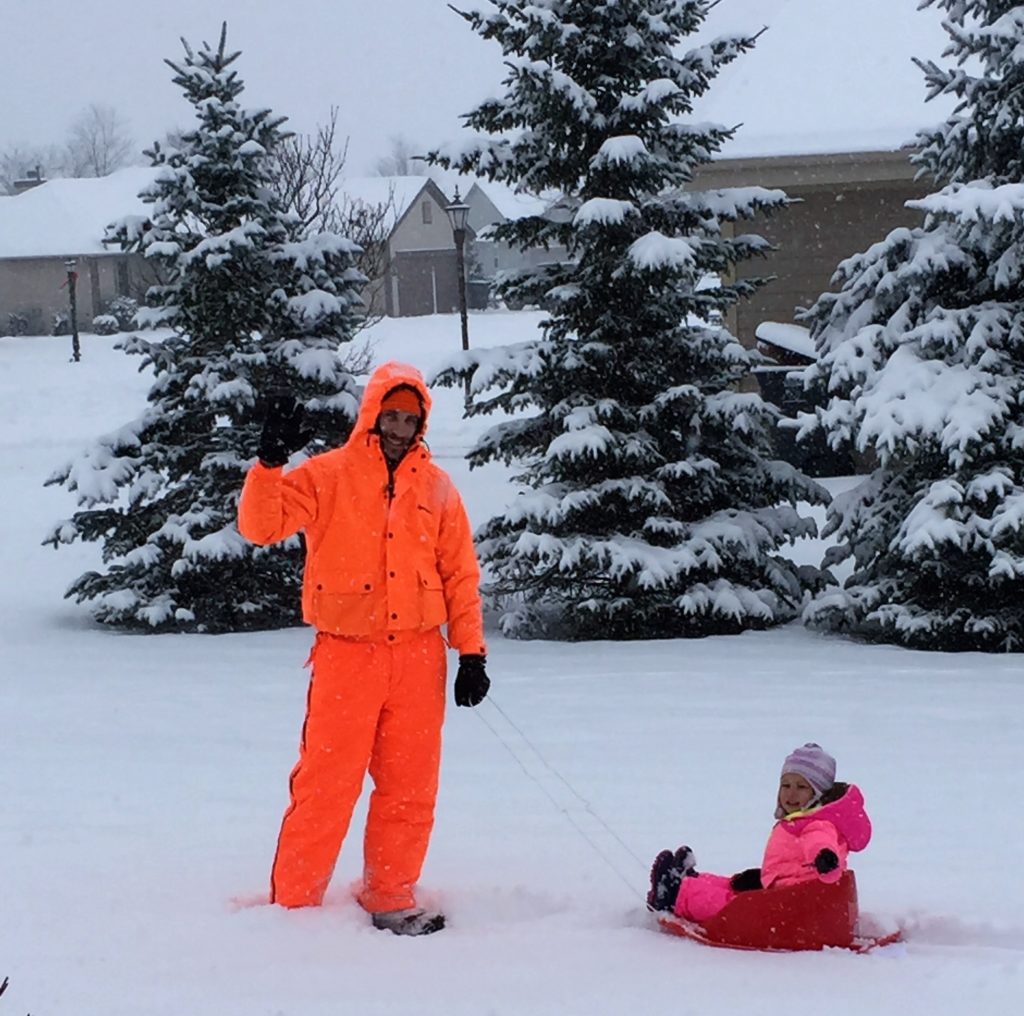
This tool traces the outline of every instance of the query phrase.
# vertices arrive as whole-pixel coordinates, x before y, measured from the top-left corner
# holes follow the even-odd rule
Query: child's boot
[[[650,889],[646,898],[647,906],[650,911],[670,911],[674,905],[681,881],[681,875],[676,867],[675,856],[672,851],[664,850],[657,855],[652,865],[650,876]]]
[[[675,852],[673,858],[673,866],[678,870],[680,877],[695,876],[698,874],[696,870],[696,861],[694,853],[689,847],[684,845],[678,848]]]

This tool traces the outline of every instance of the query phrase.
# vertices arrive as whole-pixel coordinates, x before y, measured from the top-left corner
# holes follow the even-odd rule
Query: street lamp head
[[[466,230],[468,215],[470,211],[470,206],[461,200],[458,187],[456,187],[453,201],[445,207],[445,209],[454,232],[461,233]]]

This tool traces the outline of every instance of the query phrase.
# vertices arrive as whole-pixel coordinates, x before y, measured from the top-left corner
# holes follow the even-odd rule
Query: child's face
[[[778,802],[784,813],[788,814],[805,808],[815,795],[815,790],[803,776],[791,773],[786,773],[781,776],[778,797]]]

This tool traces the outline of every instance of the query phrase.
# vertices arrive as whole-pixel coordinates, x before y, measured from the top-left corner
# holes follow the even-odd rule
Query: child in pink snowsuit
[[[837,882],[846,869],[848,852],[864,850],[871,838],[871,826],[860,790],[855,785],[835,782],[836,761],[817,744],[809,743],[789,754],[783,764],[775,816],[777,821],[769,837],[761,867],[749,869],[732,876],[696,873],[693,852],[685,845],[674,852],[662,850],[651,869],[651,888],[647,898],[649,910],[674,912],[677,916],[700,923],[715,915],[740,892],[769,889],[775,886],[787,886],[817,879],[827,883]]]

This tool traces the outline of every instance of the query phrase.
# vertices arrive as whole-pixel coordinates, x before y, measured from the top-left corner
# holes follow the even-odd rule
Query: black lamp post
[[[80,362],[81,355],[77,319],[77,311],[76,288],[78,274],[75,268],[77,259],[69,258],[64,262],[67,273],[66,281],[69,297],[69,320],[72,337],[72,358],[74,362]]]
[[[457,278],[461,321],[462,349],[469,350],[468,321],[464,250],[467,221],[470,206],[462,201],[457,186],[453,201],[445,208],[452,227],[456,250]]]

